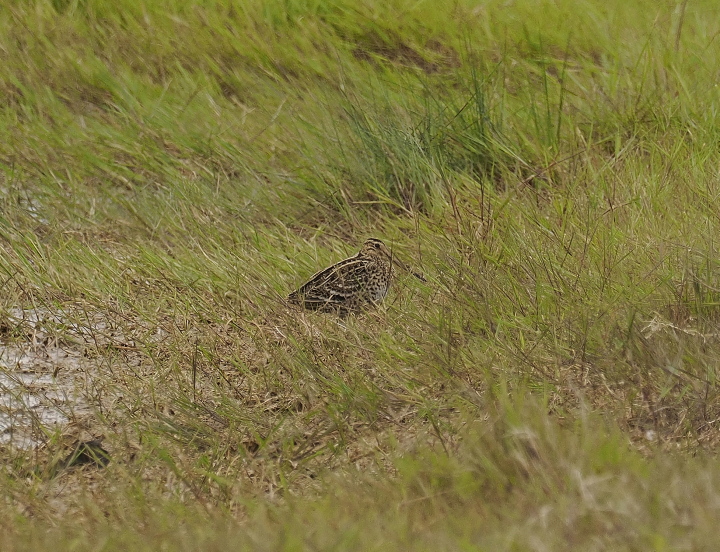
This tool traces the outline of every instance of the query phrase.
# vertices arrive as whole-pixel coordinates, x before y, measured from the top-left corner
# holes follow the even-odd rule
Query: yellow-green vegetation
[[[0,550],[714,550],[720,509],[720,399],[716,380],[720,363],[720,87],[720,18],[715,0],[591,0],[11,0],[0,9],[0,346],[39,351],[51,347],[79,359],[77,370],[55,368],[55,377],[70,377],[82,395],[65,403],[67,424],[34,426],[32,447],[1,441]],[[317,270],[354,253],[367,237],[379,237],[428,282],[400,273],[382,308],[346,319],[289,309],[284,297]],[[74,441],[101,437],[112,461],[106,468],[63,461]],[[3,373],[12,374],[13,364],[0,356]]]

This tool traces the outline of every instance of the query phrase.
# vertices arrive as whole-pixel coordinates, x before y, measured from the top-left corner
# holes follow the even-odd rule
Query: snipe
[[[288,301],[308,309],[324,312],[338,312],[342,317],[351,312],[358,312],[367,307],[376,305],[384,299],[391,284],[393,263],[408,271],[421,280],[426,281],[423,277],[407,268],[402,262],[397,259],[381,240],[373,238],[366,240],[358,253],[354,256],[341,261],[317,273],[307,282],[288,296]]]

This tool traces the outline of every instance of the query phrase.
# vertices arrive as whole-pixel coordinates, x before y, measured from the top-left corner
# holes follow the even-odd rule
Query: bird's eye
[[[379,249],[380,248],[380,244],[376,243],[374,243],[374,247],[377,249]]]

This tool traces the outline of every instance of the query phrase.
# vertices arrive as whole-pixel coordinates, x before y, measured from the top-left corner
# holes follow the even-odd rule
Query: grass
[[[716,237],[718,233],[718,25],[713,2],[530,1],[504,2],[311,1],[97,2],[57,1],[14,2],[0,13],[0,95],[0,332],[2,347],[80,353],[84,364],[54,369],[74,381],[83,403],[64,405],[69,423],[59,428],[35,425],[32,449],[1,445],[0,549],[322,550],[701,550],[715,547],[720,484],[717,379],[720,303]],[[314,271],[349,255],[369,236],[380,237],[429,282],[400,274],[384,307],[340,324],[333,317],[291,312],[282,299]],[[99,436],[113,460],[107,468],[72,467],[53,477],[49,466],[67,456],[73,442]],[[37,313],[39,321],[17,316],[18,310]]]

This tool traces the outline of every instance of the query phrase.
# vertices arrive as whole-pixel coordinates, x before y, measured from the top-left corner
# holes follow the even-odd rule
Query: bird
[[[343,318],[350,313],[357,313],[380,303],[387,294],[391,283],[393,262],[423,281],[424,277],[412,271],[393,255],[381,239],[370,238],[365,241],[357,254],[330,266],[313,275],[307,282],[288,295],[288,302],[312,310],[323,312],[336,312]]]

